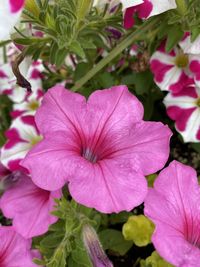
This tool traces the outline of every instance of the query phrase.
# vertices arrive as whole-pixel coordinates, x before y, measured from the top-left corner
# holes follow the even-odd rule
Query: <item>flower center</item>
[[[87,148],[85,149],[83,149],[82,156],[87,160],[93,163],[96,163],[98,158],[97,155],[95,155],[91,149]]]
[[[200,97],[198,98],[196,104],[197,102],[197,107],[199,107],[200,109]]]
[[[184,68],[187,67],[189,62],[188,55],[186,55],[182,53],[181,53],[177,55],[175,61],[176,66],[180,68]]]
[[[28,105],[29,109],[34,111],[38,109],[39,108],[39,104],[38,101],[31,101]]]
[[[33,146],[37,144],[38,142],[42,140],[42,136],[37,135],[39,136],[35,136],[31,138],[30,142],[31,146]]]

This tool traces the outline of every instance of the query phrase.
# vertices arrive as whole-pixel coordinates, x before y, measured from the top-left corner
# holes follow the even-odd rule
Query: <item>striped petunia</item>
[[[191,54],[187,54],[183,52],[183,51],[179,46],[175,47],[172,51],[168,53],[165,48],[165,43],[162,43],[158,49],[152,56],[150,61],[151,69],[154,75],[154,80],[161,90],[167,91],[171,91],[175,93],[180,92],[185,85],[193,84],[193,80],[195,76],[195,71],[191,68],[195,61],[200,65],[200,55],[195,56]]]
[[[164,100],[164,103],[167,109],[167,113],[170,118],[176,121],[176,128],[178,132],[180,132],[185,142],[200,142],[200,88],[196,85],[186,86],[181,92],[175,94],[173,93],[168,93]]]
[[[134,19],[133,17],[135,13],[137,13],[139,18],[144,19],[148,18],[152,16],[157,15],[171,9],[177,8],[175,0],[161,0],[163,1],[157,0],[121,0],[122,6],[123,4],[124,16],[124,27],[127,29],[131,28],[134,24]]]
[[[1,154],[1,162],[8,168],[12,171],[14,171],[20,169],[19,163],[25,156],[30,149],[38,142],[42,139],[36,127],[34,119],[34,116],[28,115],[24,116],[22,116],[15,119],[13,121],[10,127],[6,132],[5,134],[8,140],[4,146],[2,147]]]

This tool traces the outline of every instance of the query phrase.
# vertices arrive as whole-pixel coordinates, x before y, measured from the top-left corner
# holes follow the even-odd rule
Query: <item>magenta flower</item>
[[[142,203],[147,192],[147,184],[144,176],[155,172],[163,167],[169,155],[169,141],[171,134],[169,128],[161,123],[153,122],[146,122],[142,120],[143,114],[143,107],[136,97],[129,92],[126,86],[118,86],[103,90],[96,91],[89,97],[88,101],[82,96],[76,93],[71,92],[62,86],[55,86],[46,93],[41,106],[36,113],[36,123],[40,132],[44,136],[44,140],[37,144],[28,154],[22,162],[21,165],[30,171],[33,181],[40,187],[47,190],[56,190],[60,188],[68,181],[71,195],[78,202],[89,207],[93,207],[100,211],[108,213],[113,212],[118,212],[122,210],[130,210],[134,207]]]
[[[176,121],[176,127],[177,131],[181,134],[185,142],[200,142],[200,89],[197,85],[193,84],[182,89],[181,92],[174,94],[170,92],[164,99],[164,103],[167,109],[167,113],[170,118]]]
[[[13,227],[10,227],[0,226],[0,241],[1,239],[0,246],[0,266],[5,267],[35,267],[39,266],[35,264],[32,261],[36,254],[36,252],[32,250],[31,249],[31,240],[27,240],[22,237],[17,233],[14,231]]]
[[[54,192],[50,192],[37,187],[32,181],[31,178],[22,173],[20,176],[17,172],[16,174],[18,177],[17,181],[11,185],[3,195],[0,201],[0,207],[5,217],[13,219],[13,227],[15,230],[17,232],[25,238],[29,238],[43,234],[47,231],[49,226],[57,221],[57,217],[50,214],[55,204],[54,198],[60,198],[61,192],[58,191]],[[15,176],[14,172],[11,176]]]
[[[121,2],[125,11],[124,18],[124,27],[127,29],[131,28],[134,24],[134,19],[133,17],[135,13],[137,13],[139,18],[144,19],[148,18],[152,16],[157,15],[171,9],[177,8],[175,0],[161,0],[163,1],[157,0],[131,0],[133,1],[127,0],[121,0]]]
[[[199,65],[198,71],[200,69],[200,56],[198,55],[194,56],[194,55],[184,53],[182,49],[178,47],[176,47],[169,53],[166,52],[165,47],[165,43],[162,43],[158,50],[152,55],[150,63],[151,63],[151,69],[154,75],[154,80],[161,90],[170,91],[175,93],[179,92],[186,86],[194,83],[195,71],[190,68],[196,61]]]
[[[156,228],[152,238],[152,241],[159,254],[169,262],[178,267],[195,267],[199,266],[200,258],[200,211],[199,207],[200,195],[200,188],[198,184],[197,175],[194,169],[188,166],[182,164],[174,160],[169,166],[160,173],[154,184],[154,189],[149,189],[149,193],[145,201],[145,214],[155,223]]]

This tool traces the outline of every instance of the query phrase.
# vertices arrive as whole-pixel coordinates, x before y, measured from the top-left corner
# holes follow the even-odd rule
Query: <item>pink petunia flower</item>
[[[3,195],[0,200],[0,207],[5,217],[13,219],[13,226],[14,230],[25,238],[29,238],[43,234],[47,231],[49,226],[57,221],[57,217],[50,214],[55,204],[54,199],[56,198],[60,198],[61,194],[61,191],[51,192],[47,191],[37,187],[32,181],[31,178],[21,172],[17,172],[10,175],[17,176],[16,182],[11,185]]]
[[[10,130],[7,130],[5,134],[8,140],[6,144],[2,147],[1,152],[1,162],[8,168],[12,171],[18,170],[20,168],[19,164],[22,159],[24,158],[27,153],[36,143],[40,141],[42,137],[41,136],[38,131],[36,125],[35,126],[34,116],[29,115],[19,117],[14,120],[13,121],[9,129]]]
[[[136,97],[129,92],[126,86],[118,86],[108,89],[95,91],[86,102],[85,98],[79,94],[67,90],[62,86],[55,86],[47,92],[43,99],[41,106],[36,113],[36,121],[38,129],[44,137],[44,140],[37,144],[28,154],[21,164],[30,171],[33,181],[40,187],[47,190],[56,190],[60,188],[68,181],[71,195],[78,202],[86,206],[95,208],[100,211],[107,213],[114,212],[118,212],[122,210],[130,210],[134,207],[142,203],[147,192],[147,184],[144,175],[153,173],[162,168],[166,162],[169,154],[169,141],[171,134],[169,128],[161,123],[143,121],[143,107]]]
[[[121,0],[121,2],[123,6],[123,10],[125,10],[124,19],[124,27],[127,29],[131,28],[134,24],[134,19],[133,17],[135,13],[137,13],[139,18],[144,19],[157,15],[171,9],[175,9],[177,7],[176,5],[176,1],[174,0],[161,0],[163,1],[157,0]]]
[[[166,52],[165,47],[165,42],[160,47],[152,56],[150,62],[152,71],[154,75],[154,80],[161,90],[170,91],[175,93],[179,92],[186,86],[193,83],[194,75],[191,71],[190,67],[194,60],[200,64],[200,56],[196,57],[192,55],[188,54],[184,54],[181,48],[176,47],[169,53]]]
[[[195,267],[199,266],[200,258],[200,210],[199,206],[200,196],[200,189],[197,178],[197,175],[194,169],[188,166],[182,164],[174,160],[167,168],[162,171],[154,183],[154,189],[149,189],[149,192],[145,201],[145,215],[149,217],[155,224],[156,228],[152,237],[152,241],[157,251],[162,257],[175,266],[180,267]]]
[[[196,85],[191,85],[186,87],[180,92],[175,94],[171,93],[170,93],[165,97],[164,102],[164,103],[167,108],[167,113],[170,118],[176,121],[176,128],[178,132],[180,132],[185,142],[200,142],[200,88]]]
[[[12,29],[16,23],[19,18],[21,14],[21,12],[24,6],[25,0],[1,0],[0,17],[1,21],[0,28],[0,40],[9,39],[9,34]]]
[[[37,251],[31,250],[31,240],[24,239],[24,238],[14,231],[13,227],[10,227],[0,226],[0,241],[1,239],[0,246],[0,266],[5,267],[36,267],[39,265],[34,264],[32,260],[38,253]]]

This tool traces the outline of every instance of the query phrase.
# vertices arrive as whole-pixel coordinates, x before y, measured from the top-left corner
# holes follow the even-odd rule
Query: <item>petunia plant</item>
[[[34,266],[53,267],[198,267],[200,258],[199,196],[200,160],[200,17],[199,0],[4,0],[0,4],[0,214],[0,267],[30,267]]]

